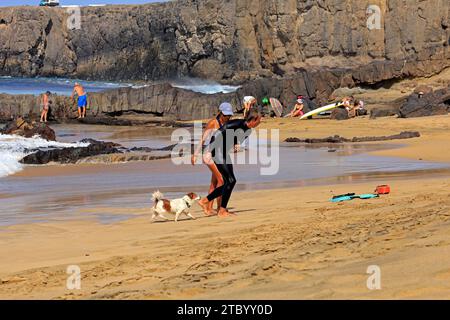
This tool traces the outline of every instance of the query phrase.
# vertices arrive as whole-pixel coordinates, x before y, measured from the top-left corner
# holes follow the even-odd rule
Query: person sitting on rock
[[[351,118],[367,114],[367,110],[365,109],[364,108],[364,102],[361,100],[354,99],[354,100],[351,106],[348,110],[349,117]]]
[[[75,94],[77,95],[78,99],[77,98],[78,112],[78,119],[83,118],[85,118],[86,113],[87,101],[87,95],[83,88],[79,83],[75,83],[73,91],[71,97],[71,99],[73,99]]]
[[[43,106],[41,114],[40,122],[47,122],[47,118],[49,110],[50,101],[49,98],[51,94],[48,90],[47,92],[43,94],[42,99],[42,106]]]
[[[288,117],[300,117],[304,115],[303,108],[304,110],[304,101],[302,97],[300,96],[299,96],[293,109],[289,114]]]
[[[348,111],[352,108],[352,104],[354,100],[354,97],[352,96],[347,96],[342,99],[342,103],[343,105],[347,110]]]

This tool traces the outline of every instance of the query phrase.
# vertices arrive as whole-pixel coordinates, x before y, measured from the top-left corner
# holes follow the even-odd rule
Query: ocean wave
[[[213,81],[195,78],[182,78],[171,82],[171,86],[175,87],[200,93],[207,94],[226,93],[230,93],[235,92],[241,87],[239,86],[223,85],[219,83]]]
[[[88,146],[90,143],[65,143],[48,141],[39,137],[27,138],[15,135],[6,135],[0,134],[0,177],[4,177],[15,173],[23,169],[23,165],[19,162],[23,157],[37,150],[40,150],[56,148],[79,147]]]
[[[0,77],[0,93],[13,94],[29,94],[38,95],[46,91],[50,91],[59,95],[64,95],[68,96],[72,93],[73,87],[76,82],[81,83],[87,92],[99,92],[110,89],[133,86],[131,83],[118,83],[98,81],[89,81],[76,79],[62,78],[49,78],[45,77],[25,78],[12,77],[9,76],[5,77]]]

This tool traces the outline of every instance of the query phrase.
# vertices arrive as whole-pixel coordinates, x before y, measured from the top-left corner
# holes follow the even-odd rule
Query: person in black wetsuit
[[[243,119],[232,120],[217,131],[211,143],[212,148],[211,152],[213,160],[223,179],[223,185],[217,188],[205,198],[201,199],[199,204],[207,214],[208,208],[208,203],[219,197],[222,197],[221,206],[218,212],[219,217],[225,217],[231,214],[227,209],[227,206],[231,196],[234,187],[236,183],[236,179],[234,174],[232,161],[229,153],[235,148],[235,146],[240,144],[251,134],[251,129],[257,127],[261,121],[261,116],[257,110],[252,109],[245,120]]]
[[[215,131],[219,129],[228,122],[233,114],[233,109],[230,103],[222,103],[219,107],[220,113],[215,117],[208,122],[206,126],[205,130],[195,151],[191,158],[192,166],[197,162],[198,155],[203,151],[204,146],[206,146],[205,152],[203,152],[203,161],[208,167],[212,173],[210,188],[208,192],[212,192],[223,184],[222,176],[212,159],[211,151],[210,153],[209,148],[209,144],[212,143]],[[213,202],[210,202],[208,206],[209,210],[208,216],[213,214]],[[219,196],[217,199],[217,211],[221,210],[220,209],[220,202],[221,200]]]

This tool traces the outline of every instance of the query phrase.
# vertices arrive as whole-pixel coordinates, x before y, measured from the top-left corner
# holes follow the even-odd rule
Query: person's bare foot
[[[212,215],[210,210],[209,209],[209,202],[207,198],[202,198],[202,199],[198,201],[199,206],[203,209],[203,211],[206,216],[210,216]]]
[[[236,216],[236,214],[230,212],[226,209],[224,208],[220,208],[220,210],[218,212],[218,216],[222,218],[234,216]]]

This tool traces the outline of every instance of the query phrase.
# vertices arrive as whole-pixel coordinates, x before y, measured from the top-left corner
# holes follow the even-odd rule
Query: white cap
[[[256,98],[252,96],[245,96],[243,100],[244,103],[248,103],[254,101],[252,100],[256,100]]]
[[[233,108],[231,104],[227,102],[223,102],[219,107],[219,109],[223,115],[227,116],[231,116],[234,115],[233,110]]]

